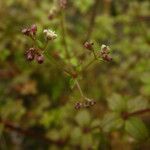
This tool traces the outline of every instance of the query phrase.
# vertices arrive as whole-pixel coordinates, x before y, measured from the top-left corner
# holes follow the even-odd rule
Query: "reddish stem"
[[[0,119],[0,124],[2,124],[5,128],[6,129],[17,132],[20,134],[30,137],[31,137],[40,141],[43,141],[49,144],[54,144],[58,146],[62,146],[67,143],[65,142],[67,141],[59,140],[53,140],[42,135],[34,132],[30,130],[21,128],[22,127],[17,126],[12,123],[8,121],[4,121]]]
[[[126,119],[132,116],[146,114],[144,113],[149,113],[150,111],[149,107],[148,109],[140,110],[134,112],[128,113],[129,112],[124,112],[122,115],[124,119]]]

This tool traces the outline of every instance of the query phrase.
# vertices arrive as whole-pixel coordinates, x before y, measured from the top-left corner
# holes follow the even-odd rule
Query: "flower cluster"
[[[81,102],[77,102],[75,105],[75,109],[88,108],[95,105],[97,103],[95,101],[91,100],[89,101]]]
[[[27,36],[31,36],[32,37],[36,35],[37,30],[37,26],[34,24],[30,27],[29,27],[22,29],[22,33]]]
[[[38,44],[39,38],[38,40],[36,34],[37,30],[37,26],[35,25],[30,26],[32,27],[24,28],[22,31],[23,34],[31,38],[32,39],[34,43],[34,47],[29,48],[25,53],[25,56],[28,61],[32,61],[35,60],[40,64],[42,64],[44,61],[44,57],[43,52],[45,51],[47,44],[48,41],[53,40],[57,38],[57,34],[55,34],[55,32],[49,29],[46,29],[42,32],[45,34],[47,41],[45,41],[45,44],[43,48],[41,48]]]
[[[100,57],[101,55],[102,59],[109,62],[112,61],[112,57],[110,55],[110,50],[109,46],[103,45],[101,47]]]
[[[40,64],[42,64],[44,62],[44,58],[43,54],[39,53],[36,48],[29,48],[25,53],[26,59],[30,61],[33,61],[34,59]]]

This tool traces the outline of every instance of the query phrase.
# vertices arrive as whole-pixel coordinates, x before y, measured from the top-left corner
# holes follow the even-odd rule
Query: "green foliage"
[[[122,128],[124,124],[124,120],[121,118],[120,114],[119,114],[115,112],[111,113],[109,113],[105,115],[102,121],[101,125],[104,131],[106,132],[110,132],[114,130],[116,130]]]
[[[108,99],[108,107],[113,111],[115,111],[122,112],[126,110],[126,100],[121,97],[122,96],[118,94],[114,94],[109,98]]]
[[[150,4],[148,0],[141,1],[137,0],[132,1],[128,0],[120,1],[121,0],[112,1],[106,0],[100,1],[96,11],[96,16],[91,25],[91,17],[95,0],[68,0],[68,4],[66,8],[61,10],[57,0],[34,1],[28,0],[0,0],[0,15],[1,19],[0,24],[0,149],[4,150],[11,149],[15,150],[20,149],[24,150],[29,149],[37,150],[78,149],[84,150],[91,149],[97,150],[122,149],[130,149],[128,150],[141,149],[145,150],[150,148],[149,140],[150,136],[149,110],[141,115],[133,113],[150,109],[150,62],[149,58],[150,54],[150,31],[149,24]],[[48,28],[54,30],[58,36],[56,40],[48,44],[44,52],[45,62],[39,65],[35,62],[27,62],[24,56],[25,51],[30,47],[36,46],[43,49],[46,40],[42,31]],[[92,32],[88,42],[94,42],[94,49],[97,55],[100,55],[100,46],[103,44],[110,46],[110,53],[113,58],[113,62],[96,61],[82,71],[83,68],[93,60],[93,54],[82,46],[85,41],[89,32]],[[35,44],[29,39],[21,34],[22,29],[32,24],[36,24],[38,28],[37,35],[38,39]],[[97,102],[94,106],[77,110],[74,109],[76,102],[80,102],[84,104],[85,95]],[[69,70],[74,74],[74,70],[78,72],[77,77],[84,95],[81,95],[76,85],[74,78],[70,77],[63,69]],[[48,16],[53,8],[57,9],[53,19],[49,21]],[[63,35],[61,11],[64,13],[64,23],[66,36]],[[66,47],[63,40],[65,36],[67,46],[71,59],[66,58]],[[58,53],[59,58],[54,58],[52,54]],[[52,142],[46,142],[48,138]],[[23,134],[16,134],[21,131]]]
[[[143,140],[149,137],[149,132],[145,125],[141,119],[134,117],[132,117],[128,119],[125,123],[125,130],[131,135],[135,138],[139,140]]]

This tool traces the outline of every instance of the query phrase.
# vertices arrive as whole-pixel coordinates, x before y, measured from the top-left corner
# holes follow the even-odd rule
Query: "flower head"
[[[36,35],[37,30],[37,26],[34,24],[30,26],[30,27],[22,29],[22,33],[27,36],[31,36],[31,37]]]
[[[57,38],[57,34],[53,31],[49,29],[46,29],[42,32],[45,33],[47,39],[49,40],[53,40]]]
[[[101,47],[101,51],[100,51],[102,59],[109,62],[110,61],[112,61],[112,57],[110,55],[110,50],[109,46],[107,46],[103,44]]]

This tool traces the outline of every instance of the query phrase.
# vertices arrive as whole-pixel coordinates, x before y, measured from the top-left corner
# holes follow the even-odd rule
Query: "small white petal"
[[[101,49],[103,49],[107,47],[106,45],[102,44]]]

